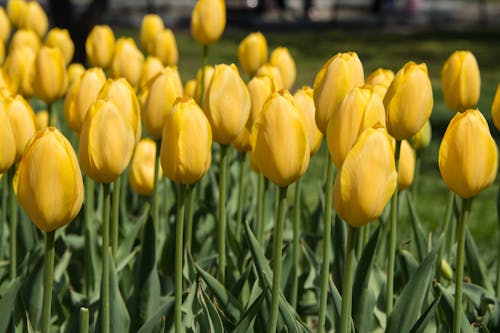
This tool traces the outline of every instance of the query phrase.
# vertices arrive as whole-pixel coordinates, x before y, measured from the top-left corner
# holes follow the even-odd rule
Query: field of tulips
[[[87,64],[72,63],[74,45],[67,30],[49,27],[47,15],[37,1],[11,0],[0,11],[0,137],[0,332],[362,332],[500,332],[500,253],[496,206],[498,151],[492,133],[500,127],[500,71],[490,39],[485,42],[477,59],[489,59],[484,75],[473,51],[460,51],[471,44],[453,36],[455,48],[441,57],[437,40],[416,41],[407,59],[369,37],[327,34],[225,33],[226,11],[223,0],[199,0],[192,13],[190,34],[172,32],[157,14],[144,15],[139,31],[114,31],[106,25],[95,26],[85,41]],[[327,51],[319,39],[332,38]],[[318,48],[313,56],[307,45]]]

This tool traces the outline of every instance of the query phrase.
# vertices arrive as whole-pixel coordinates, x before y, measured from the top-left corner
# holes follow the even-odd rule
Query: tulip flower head
[[[496,91],[492,105],[491,110],[491,111],[493,122],[496,128],[500,130],[500,84],[499,84]]]
[[[210,83],[212,76],[214,72],[214,67],[212,66],[205,66],[204,69],[204,81],[202,84],[202,75],[203,73],[201,67],[197,72],[196,79],[197,81],[195,97],[195,101],[201,106],[203,107],[205,103],[207,92],[208,87]],[[201,100],[202,94],[202,85],[203,87],[203,100]]]
[[[193,10],[191,18],[191,33],[194,39],[199,43],[206,46],[211,44],[218,40],[223,33],[226,23],[226,9],[224,0],[198,0]]]
[[[5,44],[5,42],[9,39],[11,31],[11,23],[7,14],[4,8],[0,6],[0,39],[3,43],[1,44]]]
[[[371,73],[370,74],[366,79],[365,82],[366,84],[375,85],[379,85],[385,88],[387,90],[391,83],[394,78],[394,73],[392,70],[388,69],[381,68],[377,68],[376,70]]]
[[[47,110],[40,110],[42,111],[38,111],[35,115],[35,121],[36,129],[37,131],[44,130],[49,127],[49,114]]]
[[[64,60],[66,65],[70,63],[73,57],[74,51],[74,45],[69,33],[67,29],[54,28],[49,31],[46,38],[45,44],[50,47],[54,47],[59,48],[63,55]]]
[[[28,46],[21,46],[14,49],[8,56],[5,63],[6,72],[10,79],[12,90],[15,93],[19,93],[26,97],[30,97],[34,94],[33,83],[33,78],[34,74],[36,53]]]
[[[177,66],[179,57],[177,45],[174,33],[169,29],[164,29],[157,33],[153,41],[152,54],[157,57],[161,60],[164,66]]]
[[[191,98],[195,99],[197,87],[197,81],[196,79],[192,79],[190,80],[189,80],[185,83],[183,91],[183,97],[187,98]]]
[[[123,77],[134,87],[138,87],[142,73],[142,69],[144,62],[144,56],[137,47],[134,40],[131,38],[120,37],[117,42],[110,69],[110,76],[113,78],[118,78]]]
[[[238,60],[241,67],[244,72],[249,76],[253,76],[256,72],[263,64],[267,62],[268,52],[268,48],[266,39],[262,33],[258,32],[254,32],[246,36],[240,43],[238,47]]]
[[[84,66],[82,64],[78,63],[73,63],[68,66],[67,70],[68,84],[68,90],[72,83],[74,82],[81,77],[86,70]]]
[[[38,1],[28,1],[25,5],[19,22],[20,28],[32,30],[41,38],[45,35],[48,29],[48,20],[47,16],[45,12]]]
[[[155,14],[148,14],[143,17],[141,25],[140,34],[140,41],[142,48],[147,54],[151,54],[153,49],[153,45],[155,37],[160,31],[164,29],[164,24],[162,19],[159,15]]]
[[[24,0],[9,0],[7,4],[7,13],[10,20],[13,26],[18,28],[22,19],[22,18],[25,14],[26,1]]]
[[[3,107],[0,107],[0,174],[6,172],[14,164],[16,156],[16,145],[14,133],[8,116]]]
[[[10,121],[11,126],[15,137],[16,161],[19,161],[29,141],[36,131],[35,114],[33,110],[26,100],[21,95],[17,95],[14,97],[10,97],[3,99],[0,103],[0,107],[4,108]]]
[[[246,152],[251,151],[250,136],[250,132],[245,126],[238,136],[232,143],[233,147],[240,152]]]
[[[93,27],[86,40],[85,46],[87,58],[92,66],[101,67],[105,69],[109,67],[113,58],[115,47],[115,38],[114,34],[112,30],[109,26],[105,25],[97,25]]]
[[[415,152],[407,140],[403,140],[401,143],[399,160],[398,164],[398,168],[397,187],[398,191],[402,191],[410,187],[412,184],[415,172],[416,156]]]
[[[31,30],[24,29],[20,29],[15,32],[12,37],[9,47],[9,55],[14,50],[21,46],[26,46],[31,48],[35,54],[39,50],[42,45],[42,42],[39,36]]]
[[[266,63],[259,68],[256,73],[255,76],[261,76],[266,75],[270,77],[272,79],[273,83],[273,88],[274,88],[273,92],[280,90],[285,89],[285,87],[281,73],[281,72],[278,67],[272,65],[268,63]]]
[[[143,138],[137,145],[131,162],[131,166],[129,175],[129,179],[132,189],[137,193],[141,195],[149,195],[152,193],[154,185],[154,178],[156,158],[156,143],[152,140],[148,138]]]
[[[318,150],[321,144],[323,136],[317,127],[315,120],[315,107],[313,97],[313,91],[311,87],[305,86],[300,89],[293,95],[298,111],[302,117],[308,136],[308,140],[310,148],[310,152],[311,156],[315,154]]]
[[[154,56],[148,56],[145,61],[142,71],[139,87],[143,90],[146,85],[149,81],[160,73],[164,67],[160,59]]]
[[[254,121],[258,115],[262,110],[262,107],[271,94],[276,90],[274,84],[275,84],[272,78],[268,75],[259,75],[254,77],[248,82],[247,87],[250,95],[251,101],[251,107],[250,112],[246,126],[251,131]]]
[[[38,52],[35,62],[33,87],[36,96],[43,100],[45,103],[50,104],[62,97],[65,93],[67,88],[67,73],[64,59],[60,50],[61,49],[43,46]]]
[[[296,77],[296,66],[294,61],[287,47],[276,47],[271,54],[269,62],[272,65],[277,67],[280,71],[283,83],[285,89],[291,89],[295,83]]]
[[[422,153],[429,145],[431,141],[432,135],[432,130],[430,121],[428,120],[416,134],[410,139],[410,143],[417,153],[418,154]]]

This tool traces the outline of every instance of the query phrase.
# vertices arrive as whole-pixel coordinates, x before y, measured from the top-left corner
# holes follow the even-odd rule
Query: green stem
[[[91,266],[91,245],[90,233],[91,223],[93,223],[94,203],[94,181],[90,177],[86,175],[85,178],[85,194],[84,217],[84,242],[85,246],[84,267],[84,288],[87,298],[89,298],[91,290],[92,273]]]
[[[208,63],[208,45],[203,45],[202,58],[202,64],[201,83],[200,99],[199,103],[202,109],[203,109],[204,105],[205,83],[205,68]]]
[[[176,232],[175,255],[175,316],[174,314],[175,322],[175,332],[178,333],[183,332],[182,319],[182,279],[183,257],[183,232],[185,197],[186,185],[180,183],[177,204],[177,213]]]
[[[218,277],[219,282],[223,284],[225,283],[225,276],[226,260],[225,245],[226,223],[226,213],[225,209],[226,201],[226,185],[227,173],[228,145],[220,144],[220,164],[219,187],[218,219],[217,228],[218,235],[217,239],[218,245],[219,262]]]
[[[290,302],[293,308],[297,308],[298,288],[298,283],[300,258],[299,257],[300,253],[299,249],[300,217],[301,193],[301,177],[295,183],[295,189],[293,227],[293,246],[292,259],[293,263],[292,270],[292,281]]]
[[[417,198],[418,184],[420,178],[421,164],[421,159],[419,155],[416,156],[415,167],[414,176],[413,181],[411,187],[411,192],[415,202],[418,202]]]
[[[257,223],[256,228],[256,237],[259,245],[263,246],[264,230],[264,208],[265,194],[264,183],[265,181],[263,173],[259,171],[258,178],[258,189],[257,214],[256,219]]]
[[[496,285],[496,294],[497,298],[500,298],[500,241],[498,241],[497,254],[497,264]],[[500,186],[497,195],[497,215],[498,221],[500,224]],[[1,237],[0,239],[0,243],[2,241]],[[499,235],[500,237],[500,232]],[[1,260],[1,255],[0,258]]]
[[[159,217],[158,202],[159,192],[158,190],[159,186],[158,177],[160,165],[160,142],[156,142],[156,155],[154,173],[153,191],[151,207],[151,214],[155,231],[158,236],[159,230]]]
[[[239,241],[241,238],[240,236],[241,232],[241,227],[243,223],[242,219],[243,209],[243,196],[244,190],[245,172],[246,152],[239,152],[239,164],[240,162],[238,189],[238,201],[237,205],[236,224],[236,236]]]
[[[196,184],[194,184],[188,187],[187,188],[187,205],[186,210],[187,208],[186,221],[186,236],[185,234],[186,246],[189,252],[191,250],[192,239],[193,221],[194,201],[196,189]]]
[[[455,302],[453,333],[460,333],[462,313],[462,299],[463,277],[464,255],[465,240],[466,234],[468,216],[470,211],[471,203],[471,199],[466,199],[462,198],[462,204],[459,223],[457,251],[456,276]]]
[[[10,213],[10,279],[13,280],[16,278],[17,272],[17,238],[18,216],[18,209],[17,200],[13,186],[13,179],[15,172],[15,168],[11,167],[8,172],[8,181],[10,188],[10,193],[9,197],[10,203],[9,207]]]
[[[112,215],[111,226],[111,245],[113,257],[115,260],[117,253],[118,249],[119,229],[119,209],[120,199],[121,183],[122,175],[120,175],[113,183],[112,206],[111,217]]]
[[[319,313],[318,322],[318,330],[322,332],[325,326],[326,309],[328,289],[329,267],[329,260],[331,236],[332,203],[334,173],[334,166],[332,161],[328,155],[327,160],[327,174],[325,194],[326,198],[325,203],[324,238],[322,252],[322,269],[321,276]]]
[[[287,186],[283,187],[280,187],[279,192],[278,217],[274,233],[274,248],[273,271],[272,297],[271,308],[271,313],[268,330],[269,333],[276,332],[278,317],[280,287],[281,272],[282,250],[282,244],[284,224],[287,205],[286,197],[287,195]]]
[[[103,200],[103,228],[102,233],[103,237],[102,246],[102,282],[101,297],[102,307],[101,328],[103,333],[109,333],[110,329],[110,315],[109,292],[109,255],[108,257],[110,232],[109,228],[110,220],[110,184],[103,184],[104,193]]]
[[[8,178],[5,174],[1,183],[2,191],[1,217],[0,224],[0,261],[3,260],[4,254],[4,229],[7,223],[7,213],[8,209],[7,206],[8,204],[9,186]]]
[[[445,211],[444,223],[442,233],[446,239],[446,243],[450,240],[448,233],[449,234],[448,230],[452,220],[452,216],[454,196],[454,192],[450,191],[448,197],[448,199]],[[439,279],[441,275],[441,262],[444,257],[445,250],[449,245],[440,243],[440,246],[436,263],[436,278]]]
[[[362,228],[361,226],[361,231],[358,236],[357,238],[356,251],[355,256],[356,254],[356,258],[358,258],[361,256],[364,246],[365,239],[364,238],[365,235],[364,230],[365,230],[364,225]]]
[[[44,273],[43,282],[44,286],[43,295],[42,320],[42,333],[48,333],[50,328],[51,308],[52,299],[53,279],[54,262],[55,252],[54,245],[55,231],[51,231],[45,233],[45,247],[44,251],[45,255],[44,260]]]
[[[348,240],[346,256],[344,270],[342,292],[341,328],[340,333],[350,333],[351,329],[351,318],[352,296],[352,286],[354,267],[354,260],[357,238],[359,233],[359,229],[349,225],[348,230]]]
[[[52,103],[48,103],[47,106],[48,118],[49,126],[57,127],[58,120],[57,118],[57,114],[55,110],[55,108],[53,108],[53,104]]]
[[[80,310],[80,321],[79,332],[82,333],[88,333],[89,331],[89,311],[87,308],[83,307],[81,307]]]

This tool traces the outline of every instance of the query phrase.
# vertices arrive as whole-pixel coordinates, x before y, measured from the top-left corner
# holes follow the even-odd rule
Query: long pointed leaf
[[[482,256],[480,256],[475,242],[470,232],[469,228],[467,228],[465,244],[465,252],[467,260],[467,265],[469,273],[473,283],[477,284],[485,288],[492,294],[494,294],[494,289],[490,280],[487,275],[487,270],[485,269],[485,265],[482,259]]]
[[[411,219],[412,227],[418,255],[421,261],[428,253],[427,248],[427,239],[426,234],[423,228],[418,215],[413,201],[412,196],[410,191],[406,191],[407,193],[407,200]]]
[[[412,328],[410,332],[411,333],[424,333],[427,326],[434,316],[439,305],[442,295],[440,292],[438,295],[430,305],[424,312],[417,321]]]
[[[454,302],[455,302],[453,294],[449,290],[445,289],[442,285],[435,281],[434,283],[435,288],[439,290],[443,294],[442,298],[440,302],[440,307],[443,311],[446,318],[446,322],[450,325],[449,326],[450,331],[453,325],[454,313]],[[460,329],[461,333],[474,333],[474,331],[470,324],[466,315],[462,310],[462,316],[461,325]]]
[[[253,302],[243,314],[240,320],[233,331],[233,333],[245,333],[249,331],[251,324],[261,307],[264,300],[266,296],[266,292],[265,290],[260,293],[257,299]]]
[[[144,324],[139,330],[137,333],[149,333],[153,331],[154,329],[158,327],[158,323],[161,322],[161,318],[166,316],[170,311],[172,311],[174,303],[174,297],[172,296],[167,296],[166,299],[156,313],[153,314]]]
[[[6,333],[8,325],[10,321],[13,311],[12,311],[16,302],[16,300],[21,284],[20,278],[16,278],[10,283],[5,293],[0,299],[0,333]]]

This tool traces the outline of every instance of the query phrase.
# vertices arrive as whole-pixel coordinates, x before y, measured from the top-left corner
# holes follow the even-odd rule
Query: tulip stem
[[[223,285],[225,282],[225,276],[226,260],[225,245],[226,223],[226,213],[225,209],[226,199],[226,187],[227,169],[228,149],[228,145],[220,144],[220,164],[219,187],[218,219],[217,227],[218,233],[218,239],[217,237],[218,244],[219,262],[218,279]]]
[[[91,223],[93,223],[94,201],[94,182],[87,174],[85,177],[85,194],[84,217],[84,242],[85,246],[84,269],[84,288],[87,298],[89,298],[91,290],[91,282],[93,279],[91,267],[91,247],[92,245],[90,237],[90,233]]]
[[[271,313],[268,332],[271,333],[276,332],[278,316],[280,289],[281,270],[282,252],[282,244],[284,224],[287,205],[286,196],[287,198],[287,186],[279,188],[278,218],[274,234],[274,251],[273,274],[272,294]]]
[[[298,286],[299,268],[300,260],[299,256],[300,254],[299,247],[300,219],[301,192],[301,177],[295,183],[295,189],[293,227],[293,246],[292,259],[293,263],[292,270],[292,281],[290,302],[293,308],[297,308]]]
[[[203,109],[204,108],[204,104],[205,84],[205,67],[207,66],[208,62],[208,45],[203,45],[202,58],[202,63],[201,82],[200,100],[199,103],[201,108]]]
[[[8,203],[9,187],[8,177],[4,176],[2,183],[1,181],[2,193],[2,199],[0,227],[0,261],[3,260],[4,255],[3,251],[4,237],[4,228],[7,224],[7,213],[8,209],[7,207]]]
[[[191,252],[192,236],[193,222],[194,200],[194,195],[196,191],[196,187],[195,189],[196,184],[194,184],[188,187],[187,188],[187,202],[186,229],[186,233],[185,237],[186,241],[186,246],[189,252],[190,250]]]
[[[57,115],[53,107],[53,105],[52,103],[48,103],[47,106],[48,116],[49,126],[57,127]]]
[[[83,307],[81,307],[80,310],[80,321],[79,332],[82,333],[88,333],[89,331],[89,311],[87,308]]]
[[[159,185],[158,178],[159,171],[160,165],[160,143],[159,140],[156,144],[156,155],[154,171],[153,192],[152,198],[151,209],[152,209],[151,214],[156,235],[158,235],[160,231],[159,230],[160,225],[159,224],[158,195],[159,197],[158,190]]]
[[[351,330],[351,318],[352,296],[352,286],[354,266],[354,261],[357,239],[359,232],[359,228],[356,228],[349,225],[348,228],[348,237],[347,250],[346,254],[343,278],[342,295],[341,322],[341,333],[349,333]]]
[[[110,232],[109,228],[110,220],[110,184],[103,184],[104,193],[103,200],[103,229],[102,233],[103,237],[102,246],[102,281],[101,298],[102,306],[101,329],[103,333],[109,333],[110,329],[110,318],[109,295],[109,255],[108,257]]]
[[[237,209],[236,220],[236,237],[240,241],[241,227],[243,223],[242,219],[243,211],[243,196],[244,190],[243,192],[245,177],[245,170],[246,152],[239,152],[239,172],[238,195]]]
[[[45,255],[44,260],[44,273],[43,282],[44,286],[43,293],[42,321],[42,333],[49,333],[50,325],[51,311],[53,280],[54,261],[55,253],[54,245],[55,231],[50,231],[45,233],[45,247],[44,251]]]
[[[448,229],[452,220],[452,216],[454,197],[454,192],[450,191],[449,194],[447,203],[445,211],[444,222],[442,233],[446,239],[447,244],[449,240],[448,233],[449,233]],[[440,246],[436,263],[436,278],[439,279],[441,275],[441,262],[444,256],[445,251],[448,247],[448,244],[444,245],[440,243]]]
[[[324,238],[322,252],[322,270],[321,275],[319,315],[318,322],[318,331],[322,331],[325,326],[326,309],[328,289],[329,267],[329,260],[331,236],[332,203],[334,172],[334,166],[331,158],[327,155],[327,174],[325,196],[326,196],[325,203]]]
[[[10,188],[10,193],[9,197],[10,203],[9,207],[10,213],[10,275],[10,279],[13,280],[16,278],[17,272],[17,238],[18,216],[18,210],[17,201],[13,185],[13,179],[15,172],[15,168],[11,167],[9,170],[7,175]]]
[[[464,255],[465,240],[466,234],[468,216],[470,211],[471,205],[471,199],[462,198],[462,204],[459,223],[457,251],[456,276],[455,301],[453,333],[460,333],[461,329],[462,307],[462,299],[463,277]]]
[[[185,199],[186,185],[180,184],[179,188],[177,204],[176,238],[175,249],[175,317],[175,332],[178,333],[183,332],[182,319],[182,279],[183,257],[183,231]]]
[[[500,298],[500,241],[498,241],[497,254],[497,265],[496,284],[496,294],[497,298]],[[497,217],[500,223],[500,187],[497,194]],[[1,245],[2,238],[0,238],[0,243]],[[1,255],[0,258],[1,260]]]
[[[258,174],[258,190],[257,188],[258,194],[257,210],[256,223],[256,237],[258,242],[260,246],[263,246],[264,230],[264,200],[265,190],[264,185],[265,181],[264,176],[261,171]]]
[[[119,227],[119,207],[120,199],[121,185],[122,175],[120,175],[113,183],[112,206],[111,217],[112,215],[111,226],[112,226],[111,231],[111,243],[113,258],[116,259],[118,249]]]

